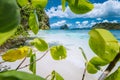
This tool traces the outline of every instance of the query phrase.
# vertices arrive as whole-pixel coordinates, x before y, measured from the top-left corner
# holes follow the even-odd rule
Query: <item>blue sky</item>
[[[71,11],[67,5],[66,4],[66,8],[65,12],[62,11],[61,2],[61,0],[47,0],[49,1],[47,6],[45,10],[46,10],[46,12],[50,19],[50,24],[51,28],[56,28],[56,27],[58,28],[63,25],[66,24],[71,28],[81,28],[90,27],[95,24],[97,23],[104,22],[110,22],[115,23],[120,22],[120,1],[118,0],[90,0],[90,3],[91,1],[94,5],[94,9],[88,13],[81,15],[77,15],[72,12]]]

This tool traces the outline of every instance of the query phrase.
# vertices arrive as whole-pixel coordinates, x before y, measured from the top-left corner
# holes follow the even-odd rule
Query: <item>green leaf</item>
[[[106,78],[105,80],[120,80],[120,66],[118,69]]]
[[[99,57],[95,56],[97,57],[93,57],[90,61],[93,65],[98,66],[104,66],[108,64],[109,63],[105,61]]]
[[[50,50],[52,58],[55,60],[61,60],[66,58],[67,54],[65,53],[67,53],[65,47],[61,45],[57,46],[50,47],[52,48]]]
[[[27,57],[31,57],[33,52],[32,53],[32,49],[31,48],[27,56]]]
[[[33,14],[32,12],[30,13],[29,22],[29,26],[31,30],[32,30],[34,34],[37,34],[39,30],[39,24],[38,17],[35,10],[34,10]]]
[[[58,73],[55,71],[53,71],[52,74],[52,79],[50,80],[64,80],[62,76]]]
[[[48,49],[48,45],[44,40],[39,38],[35,38],[31,43],[33,45],[40,51],[43,52],[47,50]]]
[[[94,29],[89,32],[90,36],[89,43],[90,47],[93,51],[94,53],[95,51],[95,55],[96,53],[99,57],[107,62],[111,62],[115,57],[118,53],[119,51],[119,47],[118,42],[114,36],[108,31],[104,29]]]
[[[46,6],[48,2],[48,0],[31,0],[33,8],[34,7],[35,8],[39,8],[44,9]]]
[[[71,11],[77,14],[82,14],[86,13],[90,11],[94,8],[94,5],[89,2],[87,1],[89,0],[67,0],[68,2],[69,8],[70,6]]]
[[[33,72],[33,74],[36,74],[36,54],[32,54],[30,58],[30,63],[29,70]]]
[[[32,74],[20,71],[16,71],[12,70],[13,71],[0,72],[0,80],[47,80],[39,76]]]
[[[66,0],[62,0],[62,10],[65,11],[65,8]]]
[[[30,48],[26,46],[22,47],[21,48],[8,50],[5,54],[2,55],[2,58],[4,61],[13,62],[17,60],[22,59],[27,56]]]
[[[21,7],[22,5],[22,7],[27,5],[29,3],[28,0],[17,0],[17,2]]]
[[[18,25],[20,22],[20,14],[19,7],[17,5],[16,0],[0,0],[0,45],[1,45],[9,38],[14,34],[16,30]]]
[[[88,62],[87,65],[87,72],[93,74],[97,73],[98,69],[97,67],[92,64],[93,63]]]

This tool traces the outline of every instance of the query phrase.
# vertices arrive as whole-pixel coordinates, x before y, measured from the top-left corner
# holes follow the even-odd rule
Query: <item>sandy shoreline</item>
[[[39,61],[37,63],[37,75],[39,75],[45,78],[48,74],[49,75],[54,69],[56,71],[63,76],[64,80],[81,80],[83,75],[84,67],[84,61],[81,54],[76,53],[70,50],[68,50],[67,58],[65,60],[57,61],[53,60],[50,54],[50,52],[48,52],[46,56]],[[21,61],[22,60],[11,63],[4,63],[6,64],[10,66],[11,66],[12,69],[15,69]],[[98,79],[95,79],[95,75],[90,74],[86,74],[85,80],[96,80]],[[36,54],[37,52],[37,58],[38,58],[44,54],[45,53],[41,53],[37,51]],[[28,59],[23,63],[22,67],[23,66],[29,63],[29,59]],[[20,70],[25,71],[30,72],[28,68],[25,68]]]

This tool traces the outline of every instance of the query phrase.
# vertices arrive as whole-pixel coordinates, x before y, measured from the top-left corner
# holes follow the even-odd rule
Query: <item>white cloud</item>
[[[59,21],[50,25],[52,27],[56,26],[55,27],[61,26],[65,24],[66,24],[66,20],[61,20],[63,21]]]
[[[74,22],[77,24],[80,24],[80,22],[78,21]]]
[[[60,6],[56,7],[52,7],[52,8],[46,11],[46,12],[49,16],[50,18],[54,17],[67,18],[77,18],[75,17],[80,18],[82,17],[87,18],[94,18],[105,17],[109,17],[107,16],[112,17],[120,17],[120,1],[116,0],[107,0],[106,2],[102,3],[94,3],[94,9],[88,13],[82,15],[78,15],[74,14],[70,11],[69,7],[67,5],[65,12],[62,11],[62,7]]]
[[[82,23],[83,25],[87,25],[88,23],[88,21],[83,21]]]
[[[76,28],[86,28],[90,27],[89,21],[86,20],[86,21],[81,22],[81,23],[78,21],[74,22],[76,23]]]
[[[67,23],[66,20],[61,20],[63,21],[59,21],[50,25],[52,27],[59,27],[65,24],[67,24],[68,28],[69,27],[73,25],[71,23]]]
[[[97,18],[98,21],[102,20],[102,18]]]
[[[89,24],[94,25],[98,22],[93,21]]]
[[[113,21],[110,22],[112,23],[117,23],[118,21],[117,20],[113,20]]]
[[[105,22],[110,22],[107,20],[103,20],[103,24]]]

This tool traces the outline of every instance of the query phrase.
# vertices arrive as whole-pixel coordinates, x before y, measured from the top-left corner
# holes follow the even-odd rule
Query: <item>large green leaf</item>
[[[67,0],[68,2],[69,8],[70,6],[71,11],[77,14],[82,14],[86,13],[90,11],[94,8],[94,5],[89,2],[87,1],[89,0]]]
[[[30,13],[29,21],[29,25],[30,29],[35,33],[33,34],[37,34],[39,30],[39,24],[38,17],[35,10],[33,10],[35,11]]]
[[[88,73],[94,74],[97,73],[98,69],[97,67],[92,64],[93,63],[88,62],[87,64],[87,68],[86,68]]]
[[[97,57],[93,57],[90,61],[90,63],[91,63],[96,66],[104,66],[108,64],[109,63],[105,61],[99,57],[95,56]]]
[[[30,70],[34,73],[32,74],[36,74],[36,54],[32,54],[30,58],[30,63],[29,70]]]
[[[0,80],[47,80],[39,76],[32,74],[24,72],[19,71],[15,71],[11,70],[13,71],[0,72]]]
[[[50,80],[64,80],[62,76],[58,73],[55,71],[53,71],[52,74],[52,79]]]
[[[94,29],[89,32],[90,36],[89,43],[90,47],[95,53],[96,54],[102,59],[106,61],[107,62],[111,62],[115,57],[118,53],[119,51],[119,47],[118,42],[114,36],[108,31],[104,29]]]
[[[29,3],[28,0],[17,0],[18,4],[23,7],[24,6],[28,4]]]
[[[62,0],[62,10],[65,11],[65,8],[66,0]]]
[[[48,45],[44,40],[39,38],[35,38],[31,43],[33,45],[40,51],[43,52],[47,50],[48,49]]]
[[[67,56],[65,47],[61,45],[57,46],[54,46],[50,49],[51,55],[54,60],[59,60],[67,58],[65,57]]]
[[[2,55],[2,58],[4,61],[13,62],[17,60],[21,59],[27,56],[30,48],[26,46],[22,47],[21,48],[8,50],[5,54]]]
[[[48,0],[31,0],[33,8],[34,7],[35,8],[39,8],[44,9],[46,6],[48,2]]]
[[[0,0],[0,45],[2,45],[7,39],[13,35],[16,30],[18,25],[20,22],[20,12],[16,2],[16,0]]]
[[[120,80],[120,66],[115,72],[108,76],[105,80]]]

